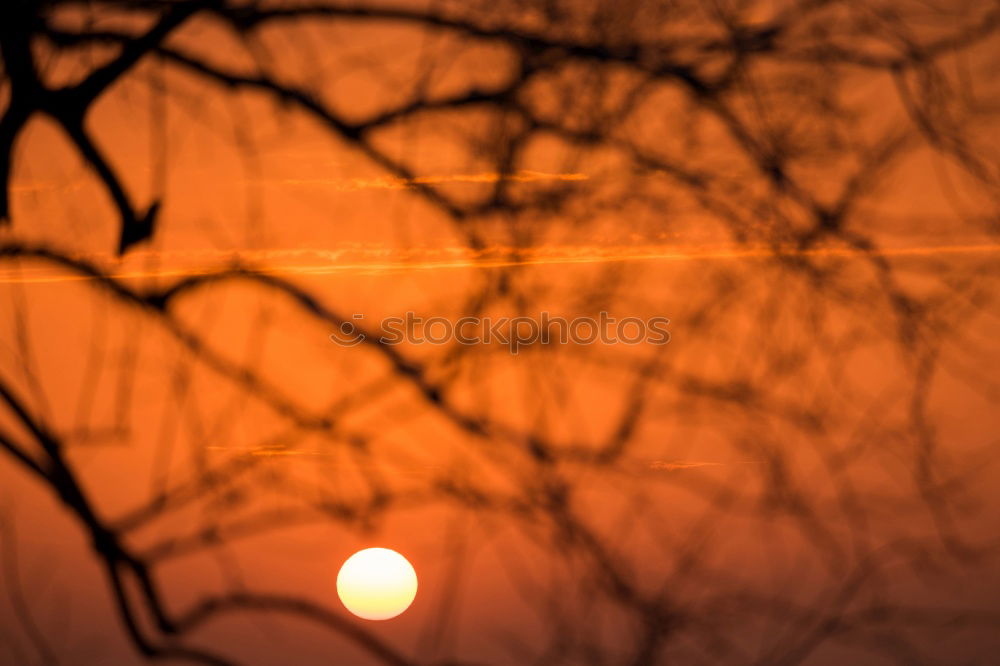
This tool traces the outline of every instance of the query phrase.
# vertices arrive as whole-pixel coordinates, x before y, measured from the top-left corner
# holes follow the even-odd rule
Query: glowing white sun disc
[[[357,552],[345,561],[337,576],[337,592],[345,607],[356,616],[370,620],[386,620],[397,616],[406,610],[415,598],[417,587],[417,578],[414,568],[402,555],[390,549],[382,548],[369,548]]]

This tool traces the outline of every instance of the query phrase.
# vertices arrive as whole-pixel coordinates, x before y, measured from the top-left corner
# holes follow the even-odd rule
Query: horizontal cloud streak
[[[461,247],[426,248],[397,248],[359,245],[330,250],[290,249],[224,251],[212,250],[180,251],[136,251],[120,260],[110,253],[77,254],[76,258],[88,260],[103,265],[111,277],[118,279],[166,278],[208,274],[234,266],[263,274],[317,276],[350,273],[364,274],[455,269],[486,269],[506,267],[593,264],[654,261],[724,261],[766,259],[778,256],[845,258],[871,256],[894,258],[1000,253],[1000,244],[978,244],[890,247],[870,252],[844,247],[824,247],[802,250],[794,248],[656,245],[612,246],[548,246],[532,248],[494,247],[478,250]],[[0,271],[0,283],[42,283],[86,280],[91,278],[39,269],[20,268]],[[150,260],[160,261],[165,265],[154,267],[137,265]]]
[[[454,174],[423,176],[404,178],[387,176],[367,178],[293,178],[261,181],[268,184],[321,187],[338,191],[387,190],[401,190],[423,185],[464,184],[492,184],[502,181],[527,183],[532,182],[570,181],[583,181],[589,179],[589,175],[582,173],[550,173],[526,170],[523,170],[508,174],[502,174],[495,172],[488,172],[472,174]]]

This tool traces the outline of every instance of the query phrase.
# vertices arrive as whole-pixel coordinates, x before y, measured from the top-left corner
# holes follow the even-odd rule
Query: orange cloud
[[[315,186],[340,191],[381,190],[399,190],[412,188],[419,185],[460,184],[492,184],[501,180],[515,182],[579,181],[588,180],[590,175],[582,173],[551,173],[523,170],[514,173],[504,175],[494,172],[488,172],[473,174],[457,174],[422,176],[411,178],[402,178],[389,176],[366,178],[346,178],[282,179],[275,182],[284,185]]]
[[[648,261],[721,261],[763,259],[775,256],[776,251],[769,247],[692,247],[680,245],[588,246],[547,246],[531,248],[496,247],[477,250],[461,247],[424,248],[392,248],[383,246],[358,244],[330,250],[292,249],[224,251],[214,250],[164,251],[149,250],[133,252],[122,259],[108,253],[81,254],[76,257],[106,266],[110,275],[116,279],[165,278],[207,274],[235,264],[264,274],[281,275],[328,275],[344,273],[375,273],[475,268],[484,269],[519,266],[593,264]],[[885,248],[873,254],[888,258],[1000,253],[1000,244],[973,244]],[[44,269],[21,268],[0,271],[0,283],[46,283],[85,280],[90,278]],[[862,257],[868,254],[851,248],[829,247],[804,250],[784,249],[779,251],[790,256],[821,257]],[[160,266],[139,265],[149,258],[162,262]]]
[[[697,468],[723,466],[723,463],[702,461],[666,461],[656,460],[650,462],[649,469],[661,471],[673,471]]]

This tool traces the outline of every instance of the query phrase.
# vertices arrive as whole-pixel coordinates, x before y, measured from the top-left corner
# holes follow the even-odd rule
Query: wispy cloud
[[[389,176],[365,178],[291,178],[262,181],[268,184],[321,187],[335,191],[387,190],[397,190],[410,189],[423,185],[462,184],[492,184],[500,181],[521,182],[584,181],[591,177],[586,173],[552,173],[524,170],[509,174],[503,174],[492,172],[419,176],[411,178],[402,178]]]
[[[653,470],[666,471],[672,471],[689,469],[707,467],[712,467],[723,466],[723,464],[718,462],[690,461],[686,462],[676,461],[672,462],[656,460],[649,463],[649,468]]]
[[[734,465],[761,464],[757,461],[739,461],[732,463],[726,463],[711,461],[688,461],[678,460],[672,461],[654,460],[649,462],[648,469],[658,471],[676,471],[712,467],[721,467]]]
[[[553,245],[528,248],[496,247],[474,250],[465,247],[403,248],[356,244],[328,250],[297,249],[244,250],[137,251],[121,259],[107,252],[75,255],[101,265],[116,279],[167,278],[207,274],[233,265],[264,274],[295,276],[317,276],[343,274],[375,274],[400,272],[466,269],[487,269],[520,266],[542,266],[642,262],[738,261],[771,258],[778,252],[788,256],[844,258],[867,256],[867,252],[843,247],[815,248],[804,250],[763,247],[707,247],[655,244],[623,245]],[[973,244],[969,245],[930,245],[884,248],[873,254],[886,258],[929,257],[956,255],[995,254],[1000,252],[1000,244]],[[84,280],[88,278],[40,268],[23,267],[0,271],[0,283],[46,283]]]

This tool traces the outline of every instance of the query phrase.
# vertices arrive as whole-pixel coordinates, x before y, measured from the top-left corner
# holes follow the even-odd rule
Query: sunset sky
[[[15,0],[0,11],[0,314],[0,664],[333,664],[690,665],[992,664],[1000,647],[1000,417],[1000,235],[1000,5],[992,1],[631,0],[250,0]],[[568,322],[612,321],[613,340],[459,340],[457,322],[517,335],[552,317]],[[397,344],[378,337],[386,322],[409,315],[448,328],[446,340],[427,342],[428,325]],[[364,334],[357,345],[339,343],[345,329]]]

